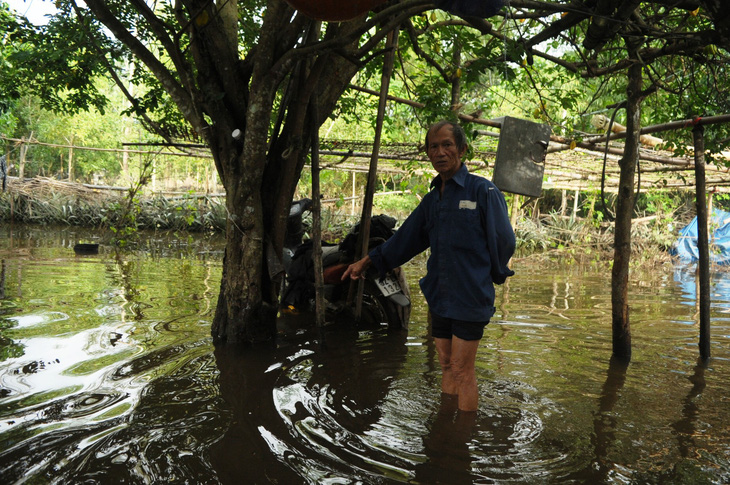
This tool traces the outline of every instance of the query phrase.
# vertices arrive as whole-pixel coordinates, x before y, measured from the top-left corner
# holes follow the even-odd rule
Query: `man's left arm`
[[[508,264],[514,252],[516,243],[514,231],[511,225],[506,203],[503,194],[494,186],[490,184],[487,188],[485,196],[486,202],[483,207],[483,218],[487,247],[491,261],[491,274],[494,284],[503,284],[507,278],[514,275],[514,271],[509,269]]]

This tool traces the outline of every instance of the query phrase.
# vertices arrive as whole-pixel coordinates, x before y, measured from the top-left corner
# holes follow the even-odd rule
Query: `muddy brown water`
[[[102,244],[98,255],[76,256],[71,247],[80,240],[93,241],[95,234],[77,230],[0,226],[0,230],[0,483],[332,483],[527,483],[728,483],[730,477],[730,277],[724,272],[713,273],[712,358],[706,366],[698,364],[698,319],[693,268],[662,266],[632,276],[630,293],[634,356],[628,367],[611,363],[610,272],[563,262],[514,261],[516,276],[498,291],[498,309],[476,357],[481,407],[474,419],[452,413],[439,396],[440,373],[434,347],[428,337],[425,306],[416,285],[425,263],[420,259],[406,266],[415,301],[408,332],[389,332],[383,327],[336,326],[318,334],[307,317],[281,319],[277,344],[250,349],[214,348],[208,334],[220,284],[221,242],[199,238],[148,236],[142,250],[118,252]]]

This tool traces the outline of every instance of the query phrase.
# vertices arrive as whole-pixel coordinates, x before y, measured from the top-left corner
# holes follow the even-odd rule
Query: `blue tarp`
[[[710,260],[713,264],[724,265],[730,265],[730,212],[713,209],[711,220],[710,228],[714,230],[710,236]],[[699,260],[699,252],[697,244],[697,217],[689,224],[680,231],[678,239],[670,250],[670,254],[679,257],[682,261],[691,262],[695,262]]]

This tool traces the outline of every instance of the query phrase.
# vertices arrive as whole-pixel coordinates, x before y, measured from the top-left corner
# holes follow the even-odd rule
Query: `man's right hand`
[[[358,261],[350,265],[342,275],[342,280],[349,278],[353,280],[365,278],[365,273],[372,263],[368,255]]]

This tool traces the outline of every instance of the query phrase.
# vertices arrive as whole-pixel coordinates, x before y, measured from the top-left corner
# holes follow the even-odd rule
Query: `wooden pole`
[[[74,135],[72,134],[69,142],[68,157],[68,181],[70,182],[74,180],[74,172],[73,159],[74,155],[73,148]]]
[[[370,229],[370,220],[372,213],[372,205],[377,177],[377,170],[378,158],[387,101],[390,79],[393,71],[395,55],[397,49],[399,29],[397,28],[388,34],[387,45],[388,52],[385,58],[382,72],[380,93],[372,155],[370,161],[366,190],[363,202],[362,215],[360,223],[360,232],[358,238],[358,259],[363,258],[369,251],[368,245]],[[364,289],[364,280],[358,280],[355,310],[355,319],[360,320],[362,313],[362,296]]]
[[[24,143],[26,142],[25,138],[21,138],[20,150],[19,157],[19,164],[18,173],[19,181],[23,182],[24,176],[24,170],[26,161],[27,151],[29,147],[29,143]],[[27,141],[30,142],[33,138],[33,132],[31,131],[30,135]]]
[[[318,111],[316,95],[313,94],[311,104],[312,131],[311,164],[312,186],[312,206],[311,210],[312,214],[313,261],[315,286],[315,304],[316,322],[317,328],[321,330],[324,326],[325,320],[324,287],[322,252],[321,221],[321,205],[320,182],[319,155],[319,126]],[[323,340],[323,335],[320,331],[320,339]]]
[[[639,139],[642,95],[642,65],[638,57],[638,45],[637,41],[626,39],[628,54],[635,62],[628,70],[627,101],[626,105],[627,117],[627,134],[623,157],[619,160],[620,174],[617,202],[614,241],[614,259],[612,269],[611,292],[612,314],[612,343],[613,357],[629,362],[631,358],[631,338],[628,293],[631,250],[631,227],[635,196],[635,177],[640,145]]]
[[[352,180],[352,194],[351,211],[350,215],[353,216],[355,215],[356,203],[356,173],[353,171],[351,176]]]
[[[510,218],[511,227],[515,227],[519,216],[520,208],[520,201],[521,197],[517,194],[512,194],[512,202]]]
[[[701,360],[707,360],[710,356],[710,279],[709,256],[708,214],[707,210],[705,176],[704,137],[703,139],[704,128],[698,124],[692,130],[694,146],[696,193],[696,201],[699,260],[698,264],[699,282],[699,302],[700,324],[699,346]]]
[[[0,299],[6,299],[5,292],[6,269],[6,264],[5,259],[1,259],[3,260],[0,260]]]

